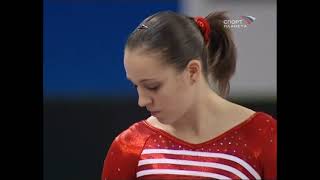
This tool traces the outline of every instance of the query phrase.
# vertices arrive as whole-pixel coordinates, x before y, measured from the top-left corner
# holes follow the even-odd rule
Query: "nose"
[[[141,107],[145,107],[146,106],[152,102],[151,98],[147,96],[140,92],[140,94],[138,91],[139,96],[138,94],[139,98],[138,101],[138,105]]]

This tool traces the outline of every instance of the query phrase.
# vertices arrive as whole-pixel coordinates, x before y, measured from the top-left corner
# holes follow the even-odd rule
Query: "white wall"
[[[248,0],[244,1],[220,0],[181,0],[180,5],[181,5],[180,10],[183,14],[190,16],[205,16],[214,11],[228,11],[229,19],[240,19],[240,16],[253,16],[257,19],[246,28],[232,28],[235,40],[238,50],[238,54],[236,74],[234,76],[231,80],[231,86],[230,97],[249,97],[253,98],[268,97],[276,97],[277,72],[276,61],[276,17],[276,0],[252,1]]]

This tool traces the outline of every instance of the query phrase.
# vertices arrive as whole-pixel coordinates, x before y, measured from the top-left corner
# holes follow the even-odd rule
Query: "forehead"
[[[160,56],[161,55],[151,54],[142,51],[138,51],[134,50],[134,51],[126,49],[124,55],[124,65],[127,77],[132,80],[135,81],[139,81],[143,79],[150,78],[159,78],[161,77],[170,70],[170,66],[164,64]]]

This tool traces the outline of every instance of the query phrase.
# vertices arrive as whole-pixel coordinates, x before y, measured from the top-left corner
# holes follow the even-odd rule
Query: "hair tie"
[[[210,25],[206,19],[202,17],[198,16],[200,17],[194,17],[194,19],[197,25],[199,26],[203,36],[204,36],[204,39],[206,44],[208,43],[210,39],[210,35],[211,31]]]

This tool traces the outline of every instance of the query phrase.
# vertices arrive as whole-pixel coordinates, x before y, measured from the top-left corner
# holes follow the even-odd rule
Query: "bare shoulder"
[[[236,123],[240,123],[244,121],[245,121],[251,117],[256,114],[256,111],[253,110],[238,104],[232,103],[232,105],[230,109],[230,115],[233,116],[234,121],[236,121]]]

